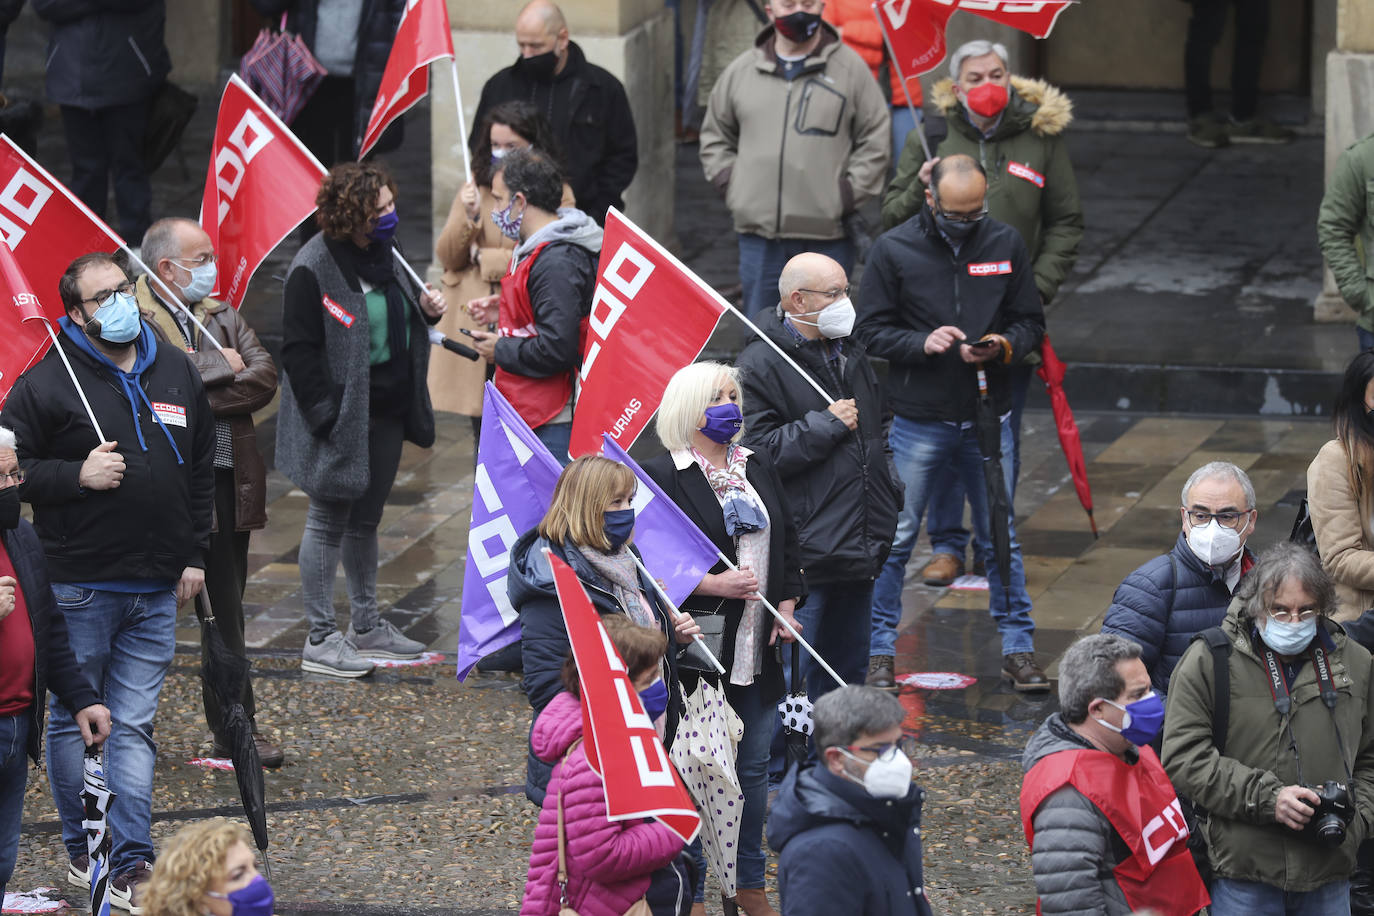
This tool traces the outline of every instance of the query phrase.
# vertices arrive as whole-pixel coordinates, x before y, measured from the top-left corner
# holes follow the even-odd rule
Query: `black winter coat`
[[[783,484],[766,452],[756,452],[746,462],[746,478],[758,494],[769,516],[769,569],[765,597],[776,607],[781,601],[796,597],[798,606],[805,600],[807,589],[795,524]],[[644,471],[725,556],[737,561],[737,545],[734,538],[726,533],[721,505],[705,476],[695,463],[680,471],[675,467],[671,453],[665,453],[641,464]],[[728,671],[732,670],[735,636],[744,611],[744,601],[694,594],[681,603],[681,609],[689,612],[723,614],[726,618],[723,647],[718,659]],[[765,646],[762,674],[754,681],[765,693],[765,699],[779,699],[784,691],[782,664],[773,650]],[[719,574],[728,568],[719,561],[709,572]]]
[[[551,83],[533,81],[523,70],[519,62],[494,74],[484,85],[473,122],[475,126],[468,144],[476,153],[481,143],[480,127],[491,108],[503,102],[517,100],[530,102],[546,114],[553,128],[577,207],[604,226],[607,207],[624,208],[622,196],[637,171],[637,142],[635,124],[623,85],[609,71],[588,62],[580,46],[570,41],[566,65]]]
[[[871,353],[892,363],[887,390],[893,412],[904,418],[921,421],[965,422],[974,419],[978,390],[975,366],[962,362],[957,345],[936,356],[924,353],[925,338],[936,328],[948,325],[960,328],[971,342],[990,332],[1003,335],[1012,346],[1012,361],[1018,363],[1037,348],[1044,334],[1044,316],[1025,243],[1013,228],[990,218],[983,219],[956,254],[936,228],[929,207],[922,207],[918,215],[884,234],[873,244],[861,284],[855,333]],[[999,416],[1011,410],[1011,393],[1006,366],[998,358],[985,363],[990,393]]]
[[[862,344],[851,338],[843,340],[841,361],[825,360],[831,341],[802,341],[788,331],[774,311],[755,320],[761,330],[836,399],[854,398],[859,409],[859,429],[853,432],[830,410],[822,397],[766,342],[755,338],[738,358],[743,390],[745,442],[751,449],[769,454],[785,487],[795,520],[807,582],[822,583],[872,579],[878,574],[891,547],[904,492],[886,440],[890,417],[885,410],[878,381]]]
[[[1167,694],[1171,674],[1196,634],[1222,623],[1233,596],[1223,577],[1201,562],[1189,547],[1182,531],[1169,554],[1154,558],[1130,574],[1117,589],[1100,631],[1122,636],[1141,645],[1141,658],[1150,674],[1153,687],[1162,696]],[[1244,556],[1253,563],[1254,554],[1245,547]]]
[[[353,74],[354,82],[354,111],[353,132],[355,153],[358,148],[371,114],[400,21],[406,6],[406,0],[363,0]],[[279,24],[281,13],[287,12],[287,31],[299,34],[309,48],[314,48],[319,5],[319,0],[249,0],[258,13],[271,20],[274,27]],[[399,148],[403,137],[403,115],[392,123],[374,149],[379,153]]]
[[[157,350],[153,363],[141,374],[141,386],[149,401],[184,409],[185,425],[167,423],[177,451],[141,399],[136,420],[129,399],[110,371],[70,341],[67,320],[59,340],[106,436],[116,442],[127,467],[119,486],[109,490],[87,490],[78,484],[82,464],[99,441],[57,352],[50,351],[16,381],[0,416],[0,424],[14,430],[18,440],[17,454],[26,478],[19,495],[33,507],[34,525],[45,550],[49,577],[58,583],[130,579],[177,581],[187,566],[205,567],[213,518],[214,484],[214,419],[199,373],[183,351],[168,343],[157,343],[146,323],[142,335]],[[139,445],[140,432],[147,449]]]
[[[532,722],[556,694],[565,689],[561,680],[561,668],[571,649],[550,566],[541,551],[547,546],[572,567],[600,616],[627,613],[613,593],[612,586],[576,549],[551,544],[534,529],[523,535],[511,549],[507,585],[507,597],[519,614],[521,627],[522,685],[533,711]],[[641,571],[638,576],[641,590],[668,641],[667,661],[669,674],[666,680],[670,693],[665,722],[665,747],[670,747],[683,706],[677,674],[677,647],[670,615],[660,601],[652,584]],[[541,804],[554,762],[539,761],[530,750],[528,754],[526,795],[537,804]]]
[[[789,771],[772,807],[767,826],[768,843],[779,853],[778,878],[782,916],[930,916],[932,911],[925,893],[920,825],[924,791],[913,784],[904,799],[889,801],[872,798],[862,787],[837,776],[819,764]]]
[[[565,374],[577,370],[581,359],[581,321],[590,311],[596,284],[598,254],[570,241],[555,241],[542,248],[530,269],[527,289],[538,333],[528,337],[500,337],[495,344],[495,365],[508,372],[531,378],[546,378]]]
[[[49,102],[86,109],[99,109],[134,103],[151,97],[170,72],[171,61],[164,43],[165,0],[123,0],[119,3],[90,0],[32,0],[35,13],[53,26],[47,50],[46,92]]]
[[[100,702],[100,697],[79,665],[70,647],[66,619],[56,605],[47,573],[42,546],[30,523],[21,519],[17,528],[0,533],[0,538],[13,566],[28,612],[34,643],[34,699],[29,710],[30,723],[27,752],[36,764],[40,762],[41,744],[46,706],[46,692],[50,686],[65,708],[74,714],[82,709]]]

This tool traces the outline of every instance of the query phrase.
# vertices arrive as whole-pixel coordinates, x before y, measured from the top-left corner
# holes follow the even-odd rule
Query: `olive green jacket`
[[[937,157],[965,153],[979,160],[988,174],[987,204],[990,216],[1017,228],[1031,255],[1036,286],[1044,303],[1051,300],[1073,267],[1084,224],[1076,180],[1062,133],[1072,120],[1072,103],[1063,92],[1043,81],[1012,76],[1010,100],[991,136],[987,138],[969,121],[947,78],[932,88],[932,101],[948,122],[948,133],[935,150]],[[904,145],[895,177],[883,198],[882,221],[884,232],[915,215],[924,202],[924,188],[918,176],[924,157],[920,144],[913,141]]]
[[[1374,200],[1374,133],[1348,147],[1341,155],[1332,172],[1319,210],[1317,229],[1318,241],[1343,298],[1359,314],[1358,327],[1374,332],[1374,265],[1370,264],[1367,254],[1374,243],[1374,211],[1370,205]]]
[[[1275,808],[1280,789],[1300,782],[1287,728],[1275,708],[1263,659],[1252,645],[1249,622],[1239,619],[1241,599],[1233,601],[1221,626],[1231,641],[1229,722],[1222,755],[1213,744],[1213,655],[1205,642],[1195,639],[1172,674],[1163,737],[1163,764],[1178,793],[1210,812],[1202,827],[1216,876],[1257,882],[1301,893],[1350,876],[1358,846],[1374,822],[1374,723],[1368,719],[1374,704],[1370,654],[1327,618],[1321,621],[1335,645],[1329,656],[1338,697],[1334,719],[1339,723],[1340,744],[1331,713],[1322,703],[1312,661],[1306,660],[1291,688],[1292,709],[1287,718],[1301,756],[1302,782],[1314,786],[1329,780],[1347,783],[1347,765],[1354,774],[1353,794],[1357,811],[1341,847],[1331,848],[1276,823]]]

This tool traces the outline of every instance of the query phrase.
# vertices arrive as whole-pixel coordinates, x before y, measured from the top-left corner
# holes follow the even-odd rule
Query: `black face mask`
[[[11,530],[17,527],[20,520],[20,503],[17,486],[10,486],[0,491],[0,530]]]
[[[802,11],[798,11],[773,20],[778,33],[793,42],[799,43],[804,42],[812,37],[820,26],[821,20],[821,14]]]
[[[556,51],[550,51],[545,53],[518,59],[516,65],[516,71],[536,82],[549,82],[553,79],[558,62],[558,56]]]
[[[954,220],[938,212],[933,211],[934,220],[938,228],[947,238],[957,243],[963,243],[976,230],[979,225],[978,221],[971,222]]]

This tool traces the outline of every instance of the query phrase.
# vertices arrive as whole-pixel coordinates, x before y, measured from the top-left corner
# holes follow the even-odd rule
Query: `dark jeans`
[[[1258,82],[1270,19],[1270,0],[1192,0],[1193,9],[1188,28],[1184,52],[1185,84],[1189,118],[1214,111],[1210,79],[1213,51],[1223,36],[1230,8],[1235,7],[1236,32],[1231,76],[1232,114],[1238,121],[1253,118],[1257,110]]]
[[[6,885],[13,872],[17,857],[17,850],[20,837],[28,763],[26,748],[30,725],[30,709],[19,714],[0,717],[0,901],[3,901]]]
[[[802,635],[822,656],[848,684],[863,684],[867,673],[871,624],[871,609],[874,581],[869,579],[811,584],[806,602],[796,610],[797,620],[803,624]],[[813,702],[839,686],[808,652],[799,647],[801,672],[808,696]]]
[[[354,159],[354,102],[355,82],[353,77],[325,76],[290,126],[292,130],[326,168]]]
[[[1356,326],[1357,337],[1360,351],[1374,349],[1374,333]]]
[[[205,590],[226,648],[235,655],[246,659],[242,597],[246,584],[250,532],[235,531],[236,507],[234,471],[230,469],[215,469],[215,515],[218,530],[211,535],[208,563],[205,573]],[[203,702],[207,724],[216,738],[222,739],[222,711],[208,683],[202,682]],[[251,721],[255,715],[255,706],[250,678],[246,676],[242,698],[245,715]],[[204,643],[202,649],[202,677],[207,663]]]
[[[62,105],[61,113],[72,170],[70,190],[101,219],[106,217],[109,183],[113,182],[119,232],[129,246],[137,246],[151,223],[151,184],[143,165],[141,153],[148,112],[148,101],[93,110]]]

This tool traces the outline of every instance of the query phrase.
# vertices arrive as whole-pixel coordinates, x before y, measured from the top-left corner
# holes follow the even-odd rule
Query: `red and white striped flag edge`
[[[373,108],[360,145],[360,160],[375,145],[388,125],[429,93],[428,65],[438,60],[455,57],[446,3],[442,0],[409,0],[396,33]]]

